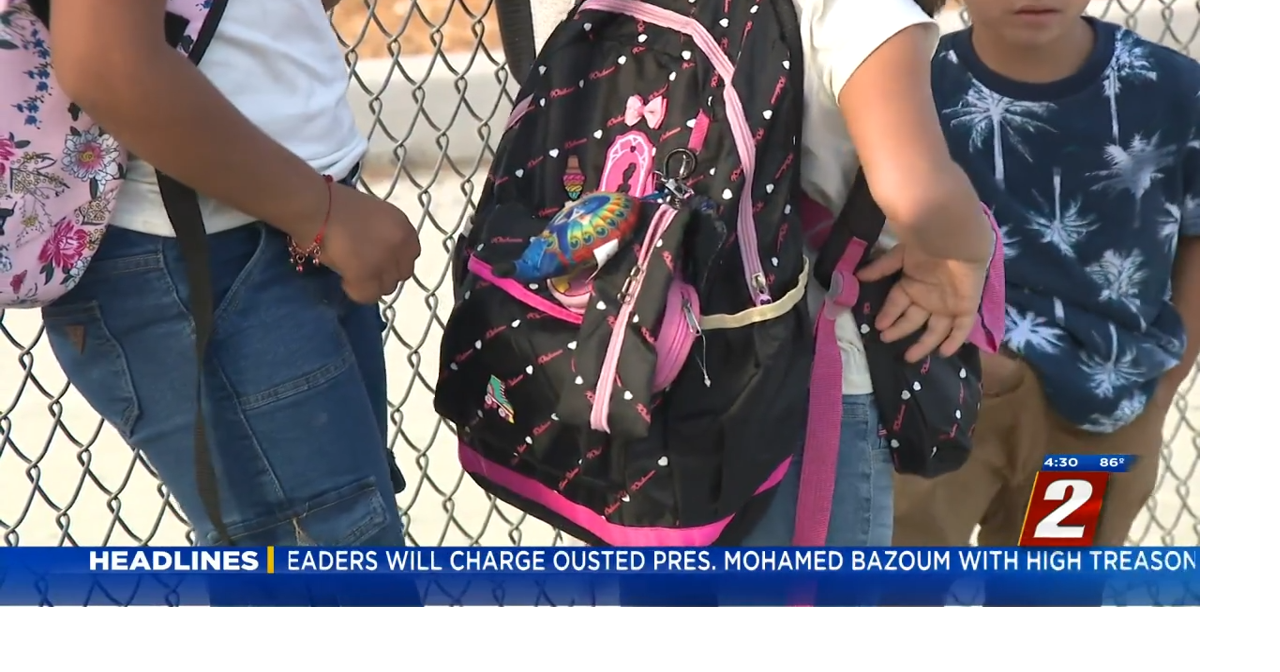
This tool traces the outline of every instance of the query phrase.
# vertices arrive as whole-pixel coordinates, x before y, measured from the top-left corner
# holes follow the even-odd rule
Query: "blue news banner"
[[[822,605],[919,605],[968,604],[1030,606],[1122,604],[1135,605],[1199,605],[1200,548],[1093,548],[1055,549],[897,548],[891,549],[799,548],[509,548],[337,549],[315,548],[31,548],[0,549],[0,605],[198,605],[313,606],[524,605],[584,606],[645,605],[700,606],[813,604]]]

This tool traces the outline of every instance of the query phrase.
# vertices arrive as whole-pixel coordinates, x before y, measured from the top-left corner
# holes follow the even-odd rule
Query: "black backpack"
[[[455,307],[444,330],[434,408],[458,431],[462,466],[486,491],[590,543],[614,545],[731,545],[749,531],[804,440],[813,350],[812,329],[804,299],[808,275],[800,228],[798,163],[803,97],[800,32],[791,2],[588,0],[556,29],[530,68],[498,149],[471,228],[453,252]],[[584,252],[592,235],[612,237],[612,256],[582,267],[586,282],[568,283],[561,277],[530,279],[526,253],[535,237],[564,260]],[[544,236],[552,223],[578,222],[578,231]]]
[[[1002,244],[998,227],[987,211],[995,236],[995,253],[990,265],[978,320],[969,340],[950,358],[935,353],[916,363],[906,362],[906,351],[923,335],[924,329],[893,343],[882,342],[875,320],[901,273],[866,284],[857,280],[853,273],[871,260],[868,254],[880,237],[886,218],[872,197],[865,175],[860,170],[842,211],[835,217],[815,263],[815,277],[828,292],[828,304],[834,303],[838,310],[852,310],[862,340],[882,427],[897,472],[931,479],[957,470],[968,460],[982,398],[980,347],[994,353],[1004,335],[1004,280]],[[835,326],[819,317],[817,351],[836,348],[832,331]]]
[[[809,271],[803,253],[798,163],[803,105],[800,29],[791,2],[592,0],[562,23],[533,62],[504,134],[471,229],[453,253],[456,306],[443,335],[435,409],[458,429],[461,465],[486,491],[590,543],[614,545],[735,544],[750,530],[802,443],[805,449],[794,544],[825,543],[839,442],[842,379],[840,354],[818,319],[818,355],[804,296]],[[966,457],[981,389],[976,349],[910,366],[901,358],[910,340],[889,345],[868,334],[891,280],[859,288],[849,280],[885,222],[860,175],[815,265],[821,284],[852,287],[840,309],[852,309],[862,328],[885,430],[898,472],[932,477],[958,468]],[[593,237],[618,243],[570,279],[563,277],[573,259],[592,259]],[[503,34],[518,34],[524,15],[504,13]],[[934,377],[946,382],[921,395],[897,396]],[[533,41],[529,36],[511,41],[526,62]],[[525,278],[545,261],[543,277]]]

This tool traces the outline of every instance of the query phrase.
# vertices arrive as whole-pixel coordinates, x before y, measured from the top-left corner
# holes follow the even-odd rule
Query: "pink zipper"
[[[672,384],[687,360],[694,342],[701,334],[698,322],[700,307],[696,291],[692,286],[678,278],[673,280],[656,343],[657,363],[655,367],[653,392],[665,390]]]
[[[708,58],[724,83],[724,99],[727,118],[743,170],[745,188],[739,200],[737,231],[747,286],[757,306],[770,303],[771,299],[759,252],[754,221],[753,205],[750,191],[754,183],[755,146],[740,99],[732,84],[734,73],[733,65],[704,27],[692,18],[636,0],[587,0],[578,9],[612,12],[626,15],[688,35]]]
[[[510,278],[500,277],[494,274],[491,266],[473,255],[468,258],[468,269],[479,277],[487,281],[528,306],[563,321],[580,325],[583,320],[582,315],[574,312],[566,307],[552,302],[526,288],[520,283]]]
[[[608,433],[608,410],[615,385],[614,381],[628,324],[634,314],[635,304],[647,272],[648,265],[658,242],[677,214],[677,210],[665,204],[660,207],[651,222],[631,276],[624,282],[621,306],[608,345],[595,391],[590,416],[591,429]]]
[[[696,291],[692,286],[678,278],[672,282],[655,348],[657,355],[653,384],[654,391],[664,390],[672,384],[687,360],[694,342],[701,334],[699,324],[700,306]],[[558,305],[531,291],[512,279],[499,277],[494,274],[490,265],[471,255],[468,261],[469,270],[526,305],[557,319],[570,323],[580,325],[583,319],[581,313],[567,306]]]

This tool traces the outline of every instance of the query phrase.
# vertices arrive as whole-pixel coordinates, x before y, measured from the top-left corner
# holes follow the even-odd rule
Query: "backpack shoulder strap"
[[[502,43],[509,71],[516,81],[522,81],[533,65],[537,50],[533,28],[532,0],[495,0],[494,4],[496,9]]]
[[[841,210],[832,223],[829,235],[818,252],[814,270],[815,277],[824,288],[830,289],[831,278],[838,263],[850,244],[855,238],[865,242],[868,250],[872,249],[882,233],[886,217],[871,194],[864,171],[859,168],[852,187]]]
[[[214,301],[207,236],[197,193],[192,188],[157,170],[157,182],[165,209],[174,228],[176,239],[182,255],[190,291],[189,299],[195,335],[195,358],[197,370],[197,386],[195,400],[194,460],[198,493],[212,525],[223,544],[234,544],[224,521],[214,463],[209,449],[203,407],[202,393],[205,359],[214,326]],[[187,55],[197,65],[208,47],[220,21],[228,0],[213,0],[199,32]],[[170,11],[166,16],[166,38],[172,46],[178,46],[189,25],[189,20]]]
[[[533,68],[539,55],[553,42],[551,35],[555,33],[561,24],[573,16],[584,0],[516,0],[493,0],[497,11],[503,47],[508,69],[516,83],[522,87],[526,77]],[[550,48],[553,52],[565,38],[561,38]]]

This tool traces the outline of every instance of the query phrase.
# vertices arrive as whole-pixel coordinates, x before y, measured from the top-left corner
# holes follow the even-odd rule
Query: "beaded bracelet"
[[[309,259],[313,266],[321,265],[320,258],[321,248],[331,213],[333,197],[333,178],[328,175],[323,175],[327,188],[328,202],[324,219],[318,232],[309,247],[305,249],[301,248],[291,237],[289,241],[289,250],[291,262],[299,274],[305,270],[306,263]]]

